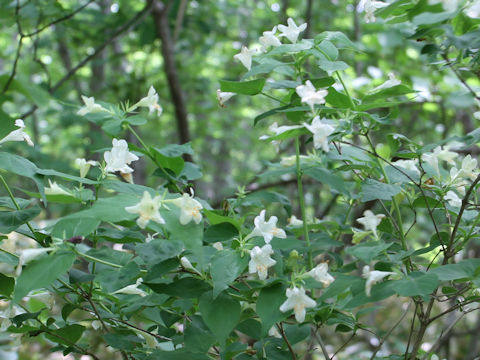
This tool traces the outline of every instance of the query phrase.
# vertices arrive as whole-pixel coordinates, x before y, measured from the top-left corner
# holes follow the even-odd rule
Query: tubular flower
[[[308,79],[304,85],[300,85],[296,87],[296,92],[301,98],[302,103],[307,103],[310,107],[313,112],[314,108],[314,104],[325,104],[325,96],[327,96],[328,92],[327,90],[316,90],[312,83]]]
[[[329,152],[329,147],[328,136],[333,133],[335,129],[330,125],[323,122],[318,115],[313,120],[311,124],[304,123],[304,126],[313,134],[314,146],[315,149],[322,148],[324,152]]]
[[[145,229],[149,221],[152,220],[160,224],[165,224],[164,218],[160,215],[159,210],[161,206],[162,202],[161,203],[162,196],[157,196],[152,198],[149,192],[145,191],[141,200],[138,204],[129,207],[125,207],[125,211],[131,213],[135,213],[140,215],[136,222],[140,228]]]
[[[190,194],[184,193],[181,197],[170,201],[172,202],[181,209],[180,217],[179,220],[182,225],[186,225],[193,220],[197,224],[201,223],[202,217],[201,211],[203,207],[200,202],[194,199]]]
[[[34,146],[34,144],[31,139],[29,135],[24,132],[23,130],[25,127],[24,121],[21,119],[17,119],[16,121],[15,119],[15,124],[19,129],[14,130],[2,139],[0,141],[0,145],[6,142],[11,141],[25,141],[30,146]]]
[[[121,293],[122,294],[139,295],[143,297],[146,296],[146,292],[138,288],[141,284],[142,284],[143,280],[142,278],[138,278],[135,284],[129,285],[118,290],[114,292],[113,293],[113,294],[117,294]]]
[[[261,50],[266,53],[268,47],[272,46],[276,47],[281,45],[280,41],[275,35],[277,29],[276,25],[271,31],[267,31],[263,32],[263,37],[262,35],[259,39],[260,44],[262,45]]]
[[[418,175],[420,174],[420,172],[417,167],[418,160],[414,159],[416,160],[398,160],[392,163],[396,166],[400,167],[404,169],[412,172]]]
[[[284,230],[277,227],[276,224],[279,219],[275,216],[271,216],[267,223],[265,220],[265,214],[266,210],[262,210],[259,215],[260,216],[255,217],[254,222],[255,227],[253,231],[247,236],[247,239],[257,236],[262,236],[267,244],[269,244],[273,237],[282,238],[286,238],[286,234]]]
[[[304,126],[299,125],[295,125],[291,126],[287,125],[280,126],[279,127],[277,122],[275,122],[268,127],[269,131],[275,134],[271,136],[277,136],[287,131],[298,129],[302,128]],[[271,137],[270,135],[263,135],[258,139],[263,140],[265,140]]]
[[[303,221],[295,217],[297,216],[293,215],[288,219],[288,226],[292,227],[293,228],[299,228],[303,226]]]
[[[365,20],[368,24],[370,22],[375,22],[376,18],[375,19],[374,12],[378,9],[389,5],[388,4],[380,1],[370,0],[361,0],[358,6],[359,9],[363,9],[365,12]]]
[[[144,97],[133,106],[133,110],[134,109],[138,107],[148,107],[149,109],[149,113],[151,113],[155,111],[157,111],[157,115],[159,116],[163,113],[163,108],[158,104],[158,100],[159,98],[157,93],[154,87],[150,86],[148,93],[146,97]]]
[[[364,216],[360,218],[357,219],[357,223],[358,222],[363,225],[364,229],[368,231],[372,231],[376,239],[377,237],[378,239],[377,228],[377,227],[385,216],[384,214],[379,214],[375,215],[372,211],[368,210],[366,210],[363,214]]]
[[[317,281],[323,284],[324,288],[330,285],[334,280],[335,282],[335,278],[328,273],[328,264],[325,262],[318,265],[314,268],[305,274],[315,279]]]
[[[287,22],[288,26],[282,25],[278,25],[278,30],[282,33],[278,36],[283,37],[287,37],[292,43],[296,43],[298,39],[299,34],[307,28],[307,24],[305,23],[304,23],[299,26],[298,27],[292,18],[288,18]]]
[[[136,161],[140,158],[134,154],[128,151],[128,145],[126,141],[122,139],[122,140],[113,139],[112,143],[113,145],[111,151],[105,151],[104,156],[106,163],[105,171],[112,173],[119,171],[124,174],[131,174],[134,170],[128,166],[132,161]]]
[[[370,91],[372,93],[385,89],[396,86],[401,84],[401,81],[396,78],[393,72],[388,74],[389,79],[382,84],[376,87]]]
[[[449,151],[448,149],[443,149],[439,146],[434,149],[432,153],[426,153],[422,155],[422,161],[426,162],[440,176],[439,165],[439,160],[442,160],[454,165],[454,160],[458,155],[457,153]]]
[[[266,244],[261,248],[256,246],[251,250],[250,255],[251,259],[249,263],[249,273],[253,274],[253,273],[257,272],[260,280],[265,280],[268,275],[268,268],[276,264],[276,261],[269,257],[273,254],[273,250],[270,244]]]
[[[258,50],[254,49],[249,50],[246,46],[242,46],[241,52],[235,55],[234,56],[235,59],[239,61],[249,70],[251,69],[252,61],[252,55]]]
[[[96,161],[91,160],[87,161],[86,159],[82,158],[77,158],[75,161],[76,166],[79,168],[80,173],[80,177],[83,178],[87,175],[89,170],[91,166],[98,166],[98,162]]]
[[[462,199],[458,197],[458,195],[454,192],[450,190],[450,192],[449,190],[444,198],[444,200],[448,201],[449,204],[453,207],[460,208],[462,205]]]
[[[26,249],[20,252],[19,261],[16,270],[16,276],[20,276],[22,269],[22,267],[35,259],[50,251],[52,251],[56,249],[54,248],[48,247],[50,248],[38,248]]]
[[[316,307],[316,302],[305,294],[305,289],[302,287],[299,288],[295,287],[286,290],[287,299],[280,307],[280,312],[285,312],[292,309],[294,310],[295,318],[299,323],[304,322],[306,314],[306,308]]]
[[[370,271],[370,267],[366,264],[363,269],[362,276],[363,277],[367,280],[366,282],[365,291],[367,296],[370,297],[371,295],[371,288],[374,284],[378,282],[384,278],[390,275],[394,275],[395,273],[394,272],[390,272],[380,271],[376,270]]]
[[[468,154],[462,161],[462,165],[460,171],[459,169],[458,171],[456,167],[454,167],[450,170],[450,174],[452,182],[453,182],[459,178],[469,178],[473,181],[478,175],[478,171],[475,171],[477,167],[477,160],[472,158],[470,154]]]
[[[95,103],[95,101],[94,97],[87,97],[82,95],[81,97],[85,105],[78,110],[77,113],[78,115],[83,116],[89,113],[106,112],[108,112],[108,110],[104,108],[104,107],[100,105]]]
[[[236,93],[230,92],[223,92],[219,89],[217,89],[216,93],[217,95],[217,99],[221,107],[225,107],[224,103],[234,96],[236,95]]]
[[[45,194],[50,195],[61,195],[72,196],[72,193],[69,192],[65,190],[61,187],[55,182],[53,182],[49,179],[48,178],[49,187],[46,187],[45,190]]]
[[[184,256],[180,258],[180,262],[182,266],[184,269],[192,271],[199,274],[201,273],[194,267],[186,256]]]

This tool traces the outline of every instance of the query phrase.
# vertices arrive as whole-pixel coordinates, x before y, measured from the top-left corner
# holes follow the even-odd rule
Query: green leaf
[[[427,295],[431,293],[437,288],[439,280],[437,276],[433,273],[415,272],[410,272],[406,278],[394,282],[393,289],[398,295],[403,296],[409,297],[416,296]]]
[[[211,289],[210,285],[204,281],[200,280],[190,277],[184,277],[168,284],[162,283],[144,283],[148,286],[154,291],[160,294],[165,294],[181,298],[198,298],[202,294]]]
[[[436,13],[424,12],[419,15],[414,17],[412,21],[413,24],[418,26],[419,25],[429,25],[439,23],[451,18],[455,15],[456,11],[452,12],[444,12]]]
[[[366,95],[362,100],[362,104],[373,103],[378,100],[385,99],[396,96],[399,96],[415,92],[409,87],[403,84],[400,84],[395,86],[386,88],[376,92],[372,94]]]
[[[23,157],[5,152],[0,152],[0,169],[2,169],[21,176],[27,177],[34,181],[36,185],[38,190],[41,195],[44,202],[46,204],[43,181],[42,177],[37,174],[38,169],[35,164],[24,158]]]
[[[348,69],[349,65],[342,61],[332,61],[325,59],[320,59],[318,62],[319,67],[330,75],[334,72],[338,71],[342,71]]]
[[[262,91],[265,84],[265,78],[260,78],[262,79],[258,79],[247,81],[240,81],[242,82],[224,80],[220,80],[220,85],[221,91],[228,92],[233,92],[238,94],[249,95],[256,95]]]
[[[236,236],[238,236],[238,231],[237,227],[230,223],[225,222],[217,224],[208,227],[208,228],[205,232],[204,237],[204,241],[208,243],[223,242],[230,240]]]
[[[326,169],[318,167],[302,167],[302,171],[314,179],[320,182],[328,185],[339,193],[344,194],[348,192],[343,179],[330,171]]]
[[[327,96],[325,98],[326,102],[336,108],[343,109],[347,109],[352,107],[352,106],[349,99],[347,95],[344,94],[339,92],[332,87],[329,87]]]
[[[1,273],[0,274],[0,295],[7,296],[5,297],[10,297],[10,296],[13,291],[15,283],[15,279],[11,277],[9,277]]]
[[[184,333],[185,342],[185,346],[188,350],[193,351],[191,350],[197,351],[201,353],[207,353],[211,346],[215,344],[215,337],[210,331],[199,316],[193,315],[195,316],[191,316],[191,322],[187,326]]]
[[[223,347],[230,333],[236,326],[240,319],[241,307],[238,301],[232,298],[225,293],[221,293],[218,297],[214,298],[211,291],[203,293],[199,301],[199,309],[202,317],[205,323],[216,337]]]
[[[338,50],[333,43],[327,40],[323,40],[318,46],[328,57],[327,60],[333,61],[337,59],[339,54]]]
[[[430,270],[429,273],[435,274],[441,281],[445,281],[461,279],[470,279],[479,275],[477,271],[480,267],[480,259],[476,258],[462,260],[455,264],[448,264],[437,267]]]
[[[337,31],[325,31],[315,36],[315,42],[320,42],[323,40],[327,40],[335,44],[337,48],[343,49],[342,48],[346,49],[357,50],[358,48],[344,33]]]
[[[211,360],[211,358],[203,353],[193,352],[184,348],[172,351],[164,351],[156,350],[145,359],[148,360],[176,360],[180,359],[197,360]]]
[[[0,233],[7,234],[17,229],[21,225],[26,223],[36,217],[41,211],[40,207],[36,206],[31,208],[19,210],[9,211],[0,211]]]
[[[351,255],[359,259],[368,264],[378,255],[389,248],[394,243],[388,243],[388,244],[376,242],[369,242],[367,243],[362,243],[346,249],[346,253]]]
[[[281,312],[279,308],[286,299],[285,290],[286,292],[286,288],[282,283],[278,283],[262,289],[257,299],[256,311],[262,322],[262,336],[265,336],[273,325],[287,317],[287,314]]]
[[[233,282],[244,270],[248,261],[247,256],[241,257],[241,254],[235,251],[227,250],[217,251],[212,260],[211,267],[211,274],[214,286],[213,291],[213,298],[215,298]]]
[[[371,179],[366,179],[362,184],[362,201],[365,202],[378,199],[383,200],[391,200],[393,196],[394,196],[401,192],[402,188],[397,185],[387,184]]]
[[[49,330],[49,333],[46,333],[44,336],[55,343],[64,344],[62,345],[70,346],[78,341],[81,337],[86,328],[84,326],[77,324],[73,324],[71,325],[67,325],[61,328],[54,330]]]
[[[287,53],[295,52],[296,53],[301,51],[310,49],[313,47],[313,43],[311,41],[307,40],[303,40],[294,44],[283,44],[279,46],[272,49],[268,54],[269,55],[279,55]]]
[[[93,233],[98,226],[100,225],[101,221],[97,219],[93,218],[65,218],[59,220],[55,225],[51,233],[51,236],[56,238],[63,239],[67,239],[71,238],[75,236],[81,236],[85,237]]]
[[[289,108],[288,104],[287,106],[284,106],[272,109],[261,114],[255,117],[254,122],[254,126],[256,126],[258,122],[273,115],[277,114],[280,110],[284,110]]]
[[[72,266],[76,256],[72,253],[61,252],[57,252],[46,256],[42,257],[29,263],[23,270],[21,274],[17,279],[14,291],[13,301],[17,303],[26,295],[31,291],[49,286],[55,279],[67,272]]]
[[[159,263],[171,258],[176,257],[182,252],[183,248],[183,243],[179,241],[168,240],[164,239],[156,239],[146,243],[138,244],[135,248],[137,255],[141,257],[149,267]]]

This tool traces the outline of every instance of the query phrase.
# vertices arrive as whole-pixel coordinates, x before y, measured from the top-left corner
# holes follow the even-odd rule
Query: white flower
[[[466,15],[473,18],[480,18],[480,1],[478,0],[474,0],[471,5],[468,6],[465,10]],[[479,116],[480,118],[480,112],[478,112]]]
[[[146,97],[144,97],[133,106],[131,110],[132,110],[138,107],[148,107],[149,109],[149,113],[152,113],[153,111],[157,111],[157,116],[161,115],[163,111],[162,107],[158,104],[158,100],[159,98],[157,93],[154,87],[150,86],[148,93]]]
[[[106,163],[105,171],[113,173],[118,171],[125,174],[129,174],[133,172],[133,169],[128,166],[131,162],[139,159],[136,155],[128,151],[128,145],[125,140],[121,140],[113,139],[112,143],[113,145],[111,151],[105,151],[104,156]]]
[[[99,330],[102,326],[101,322],[99,320],[95,320],[91,322],[91,325],[94,330]]]
[[[478,176],[478,171],[475,171],[477,167],[477,160],[472,158],[470,154],[468,154],[462,161],[462,165],[460,170],[457,170],[456,167],[453,167],[450,172],[451,180],[453,182],[459,178],[469,178],[473,180]]]
[[[268,332],[268,335],[274,337],[278,338],[282,338],[282,337],[276,326],[275,325],[271,327]]]
[[[368,210],[366,210],[363,214],[364,216],[360,218],[357,219],[357,223],[358,222],[363,225],[364,229],[368,231],[372,231],[376,239],[377,237],[378,239],[377,228],[377,227],[385,216],[384,214],[379,214],[375,215],[372,211]]]
[[[293,215],[288,219],[288,226],[295,228],[298,228],[303,226],[303,221],[295,217],[297,216]]]
[[[277,29],[276,25],[271,31],[267,31],[263,32],[263,37],[262,35],[259,39],[260,44],[262,45],[261,50],[265,52],[266,52],[268,47],[272,46],[276,47],[281,45],[280,41],[275,35]]]
[[[302,128],[304,126],[299,125],[287,126],[289,125],[278,126],[277,122],[272,123],[268,128],[270,132],[275,133],[272,136],[277,136],[287,131],[298,129]],[[267,135],[263,135],[258,139],[263,140],[270,138],[271,136]]]
[[[363,269],[362,275],[366,280],[367,278],[365,290],[367,296],[370,297],[371,295],[371,288],[373,285],[387,276],[396,274],[394,272],[390,272],[380,271],[376,270],[370,271],[370,268],[367,264]]]
[[[444,200],[448,201],[449,204],[453,207],[454,207],[458,208],[462,206],[462,199],[458,197],[456,193],[450,190],[450,192],[449,190],[444,198]]]
[[[268,268],[276,264],[276,261],[269,257],[273,254],[273,250],[270,244],[266,244],[261,248],[256,246],[250,251],[250,255],[251,259],[249,263],[249,273],[253,274],[253,273],[257,272],[260,280],[265,280],[268,275]]]
[[[185,193],[179,198],[171,200],[173,203],[181,209],[180,217],[179,220],[182,225],[186,225],[193,220],[197,224],[201,223],[202,217],[201,211],[203,207],[200,202],[194,199],[190,194]]]
[[[86,159],[82,158],[77,158],[75,161],[76,166],[79,168],[80,172],[80,177],[83,178],[86,176],[91,166],[97,166],[99,165],[97,161],[89,160],[88,162]]]
[[[200,274],[198,270],[193,266],[187,257],[183,256],[182,258],[181,256],[180,262],[182,266],[184,269],[192,271],[196,273]]]
[[[304,23],[299,26],[298,27],[292,18],[288,18],[287,22],[288,26],[282,25],[278,25],[278,30],[282,33],[278,36],[283,37],[287,37],[292,43],[296,43],[298,39],[299,34],[306,29],[307,25],[308,24]]]
[[[373,93],[383,89],[385,89],[396,86],[401,84],[401,81],[396,78],[393,72],[388,74],[389,79],[382,84],[376,87],[369,92],[372,93]]]
[[[19,129],[14,130],[7,135],[2,139],[0,141],[0,145],[6,142],[11,141],[25,141],[30,146],[34,146],[34,145],[29,135],[24,132],[25,125],[22,119],[17,119],[16,121],[15,119],[15,124]]]
[[[310,107],[313,112],[314,110],[314,104],[325,104],[325,96],[327,96],[328,92],[327,90],[316,90],[312,83],[308,79],[304,85],[300,85],[296,87],[296,92],[301,98],[301,103],[307,103]]]
[[[143,280],[142,278],[138,278],[135,284],[129,285],[114,292],[112,293],[114,294],[118,294],[118,293],[135,295],[146,296],[146,292],[138,288],[141,284],[142,284]]]
[[[430,0],[427,2],[431,5],[437,4],[441,3],[445,11],[449,11],[450,12],[455,11],[458,7],[459,0]]]
[[[422,161],[423,161],[430,165],[435,172],[440,176],[439,165],[439,160],[445,161],[453,165],[455,164],[454,160],[458,155],[457,153],[449,151],[447,148],[443,149],[439,146],[434,149],[432,153],[426,153],[422,155]]]
[[[219,89],[218,88],[216,92],[217,96],[217,99],[221,107],[225,107],[224,103],[230,99],[232,97],[236,95],[236,93],[232,92],[223,92]]]
[[[46,195],[61,195],[72,196],[72,193],[68,191],[65,190],[61,187],[55,182],[53,182],[49,179],[48,178],[49,187],[45,187],[45,189],[44,190]]]
[[[20,275],[22,271],[22,267],[37,258],[41,256],[50,251],[55,250],[55,249],[50,247],[48,248],[36,248],[26,249],[22,250],[19,257],[19,261],[16,270],[16,276]]]
[[[259,215],[260,216],[255,217],[254,222],[255,227],[253,231],[247,236],[247,239],[257,236],[262,236],[268,245],[273,238],[273,237],[282,238],[286,238],[286,234],[284,230],[276,227],[277,220],[279,219],[275,216],[271,216],[267,223],[265,220],[265,214],[266,210],[262,210]]]
[[[322,283],[324,287],[326,287],[330,285],[334,280],[335,282],[335,278],[328,273],[328,264],[326,263],[321,263],[314,268],[305,274],[313,278],[317,281]]]
[[[146,243],[148,243],[155,239],[155,236],[159,234],[157,233],[152,234],[154,235],[148,234],[147,235],[147,236],[145,240]]]
[[[156,196],[152,198],[149,192],[145,191],[141,200],[138,204],[129,207],[125,207],[125,211],[131,213],[135,213],[140,215],[136,222],[139,227],[143,229],[145,228],[150,220],[154,221],[160,224],[165,224],[165,221],[161,215],[160,216],[159,210],[162,204],[162,196]]]
[[[366,23],[373,22],[376,20],[374,13],[378,8],[382,8],[383,7],[388,6],[388,3],[372,0],[361,0],[358,6],[359,11],[365,10],[365,19]]]
[[[305,289],[302,287],[299,288],[295,287],[291,289],[289,287],[286,291],[287,300],[280,306],[280,311],[285,312],[291,309],[295,310],[294,311],[296,320],[300,323],[304,322],[306,314],[306,308],[314,307],[316,306],[316,302],[305,294]]]
[[[223,244],[220,242],[216,242],[213,244],[212,245],[216,250],[220,251],[224,249]]]
[[[87,97],[82,95],[81,97],[85,105],[78,110],[76,114],[83,116],[89,113],[106,112],[108,112],[108,110],[104,108],[104,107],[100,105],[95,103],[95,101],[94,97]]]
[[[394,165],[402,168],[417,174],[418,175],[421,173],[417,167],[418,160],[417,159],[413,159],[411,160],[398,160],[392,163]]]
[[[235,55],[234,54],[234,58],[241,62],[249,71],[251,69],[252,61],[252,55],[258,50],[254,49],[249,50],[246,46],[242,46],[241,52]]]
[[[313,134],[314,146],[315,149],[322,148],[325,152],[329,152],[329,147],[328,136],[333,133],[335,129],[330,125],[323,122],[322,121],[319,116],[316,116],[313,120],[311,124],[304,123],[304,126]]]

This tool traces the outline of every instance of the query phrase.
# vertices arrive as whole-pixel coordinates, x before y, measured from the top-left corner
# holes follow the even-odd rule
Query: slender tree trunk
[[[188,117],[186,105],[183,95],[174,58],[174,50],[173,43],[168,22],[168,10],[162,1],[154,0],[152,12],[157,37],[161,40],[161,50],[164,62],[164,68],[168,83],[171,98],[174,105],[180,142],[182,144],[190,141],[190,136],[188,122]],[[185,159],[191,162],[191,158],[188,154]]]

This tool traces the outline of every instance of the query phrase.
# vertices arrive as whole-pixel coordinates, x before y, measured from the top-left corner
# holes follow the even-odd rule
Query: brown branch
[[[174,57],[175,52],[169,26],[168,21],[168,9],[161,0],[153,0],[152,14],[155,27],[156,35],[161,41],[161,50],[164,62],[164,68],[172,101],[174,105],[177,122],[177,127],[179,135],[180,143],[186,143],[190,141],[187,109],[178,75]],[[184,154],[184,159],[188,161],[192,161],[192,157],[188,154]]]
[[[296,356],[294,351],[288,339],[285,334],[283,327],[283,325],[280,321],[280,325],[277,324],[277,327],[283,339],[287,345],[288,348],[292,356],[292,360],[296,360]]]
[[[375,349],[371,357],[370,356],[370,360],[374,360],[376,355],[383,345],[388,338],[394,330],[403,320],[407,314],[410,308],[411,304],[411,302],[410,302],[407,308],[396,323],[391,327],[385,335],[380,341],[378,345]]]

